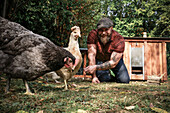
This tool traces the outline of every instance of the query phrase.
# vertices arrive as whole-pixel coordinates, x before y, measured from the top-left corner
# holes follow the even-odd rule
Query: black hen
[[[24,80],[26,87],[26,93],[31,93],[28,86],[27,81],[32,81],[48,72],[53,71],[59,70],[61,68],[65,65],[65,61],[66,57],[69,61],[73,61],[71,62],[67,62],[72,64],[69,65],[73,65],[75,61],[75,57],[68,51],[58,46],[57,46],[48,39],[40,35],[34,33],[28,30],[19,24],[12,22],[8,21],[8,20],[1,17],[0,18],[0,71],[8,76],[7,85],[6,91],[9,91],[9,86],[11,77],[12,78],[20,78]]]

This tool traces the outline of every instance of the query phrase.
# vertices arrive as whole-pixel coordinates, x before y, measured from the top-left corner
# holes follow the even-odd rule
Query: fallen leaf
[[[42,110],[37,113],[43,113],[43,110]]]
[[[15,113],[28,113],[28,112],[21,110],[20,110]]]
[[[96,98],[96,96],[95,95],[91,95],[92,98]]]
[[[38,81],[38,83],[43,83],[43,81]]]
[[[134,109],[136,107],[134,106],[128,106],[126,107],[125,108],[125,109],[130,110]]]
[[[87,113],[87,111],[80,109],[78,109],[77,113]]]
[[[167,111],[160,108],[152,107],[151,109],[156,112],[161,113],[169,113]]]
[[[42,98],[41,97],[40,101],[44,101],[46,99]]]
[[[126,110],[122,110],[117,112],[111,112],[114,113],[132,113]]]
[[[77,87],[77,85],[75,84],[71,84],[72,87]]]
[[[17,96],[13,95],[11,95],[11,98],[15,100],[17,99]]]
[[[154,107],[152,103],[150,104],[150,108],[154,111],[158,113],[169,113],[167,111],[160,108]]]
[[[121,92],[118,94],[124,94],[128,92],[126,92]]]

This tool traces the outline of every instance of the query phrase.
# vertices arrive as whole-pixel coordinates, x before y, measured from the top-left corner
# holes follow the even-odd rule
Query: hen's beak
[[[74,71],[75,67],[74,65],[72,68],[72,71]]]
[[[82,36],[80,35],[75,35],[76,40],[80,37]]]

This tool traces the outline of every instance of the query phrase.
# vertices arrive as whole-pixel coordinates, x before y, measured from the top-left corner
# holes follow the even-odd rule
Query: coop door
[[[130,55],[131,59],[130,57],[131,71],[131,79],[135,79],[144,80],[144,46],[140,47],[129,47],[131,48]]]

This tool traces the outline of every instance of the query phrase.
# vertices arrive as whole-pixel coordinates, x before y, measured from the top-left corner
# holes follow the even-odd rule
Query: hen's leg
[[[8,77],[6,85],[5,93],[9,93],[10,86],[11,78],[12,77]]]
[[[68,90],[67,81],[68,80],[64,80],[65,86],[64,90]]]
[[[27,81],[23,79],[24,85],[25,83],[26,90],[25,94],[28,95],[34,95],[31,91],[30,89]]]

